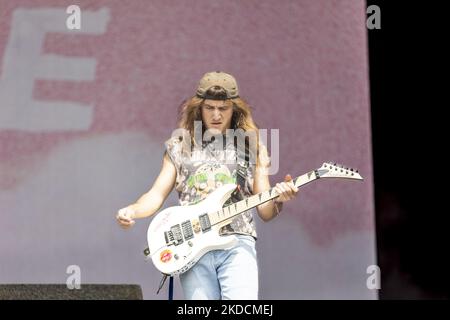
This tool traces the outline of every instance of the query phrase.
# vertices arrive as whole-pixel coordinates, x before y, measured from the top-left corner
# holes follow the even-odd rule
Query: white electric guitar
[[[148,228],[147,239],[149,247],[147,254],[152,260],[156,268],[164,274],[172,276],[186,272],[206,253],[212,250],[230,248],[238,241],[234,235],[219,236],[219,229],[230,222],[233,217],[279,196],[273,188],[227,206],[223,207],[237,187],[235,184],[225,184],[212,192],[202,201],[194,205],[169,207],[157,214]],[[300,187],[320,178],[339,178],[359,180],[363,180],[358,171],[353,169],[331,163],[324,163],[320,168],[293,179],[294,186]]]

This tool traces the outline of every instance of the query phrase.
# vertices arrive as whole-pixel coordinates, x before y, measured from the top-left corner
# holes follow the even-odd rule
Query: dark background
[[[372,127],[378,260],[381,271],[381,282],[380,299],[446,299],[450,297],[448,283],[448,240],[446,220],[448,210],[443,205],[446,199],[445,188],[446,151],[447,145],[444,133],[446,129],[445,103],[441,96],[446,91],[439,88],[446,82],[441,58],[442,50],[436,48],[445,40],[437,34],[442,30],[438,25],[442,21],[438,14],[445,12],[441,6],[427,7],[420,3],[403,1],[367,1],[367,5],[376,4],[381,8],[381,30],[368,30],[370,69]]]

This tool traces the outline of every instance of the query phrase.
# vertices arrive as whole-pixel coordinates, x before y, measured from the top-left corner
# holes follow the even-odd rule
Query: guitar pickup
[[[168,231],[164,232],[164,234],[165,240],[167,245],[170,245],[174,243],[174,237],[172,231]]]
[[[173,243],[176,245],[181,245],[179,244],[183,243],[183,238],[180,225],[179,224],[171,227],[171,232],[173,236]]]
[[[190,220],[184,221],[181,225],[185,241],[193,238],[194,237],[193,230]]]
[[[204,214],[199,216],[200,225],[203,232],[209,231],[211,229],[211,225],[208,214],[206,213]]]

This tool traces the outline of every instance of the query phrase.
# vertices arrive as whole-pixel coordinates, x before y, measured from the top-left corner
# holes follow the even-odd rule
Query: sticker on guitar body
[[[164,263],[165,263],[171,260],[172,256],[172,252],[169,250],[165,250],[160,253],[160,261]]]

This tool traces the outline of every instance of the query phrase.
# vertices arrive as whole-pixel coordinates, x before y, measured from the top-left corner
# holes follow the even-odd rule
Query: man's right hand
[[[119,224],[122,228],[127,229],[131,227],[135,224],[134,217],[135,219],[135,213],[134,209],[130,206],[129,206],[119,210],[116,216],[116,218]]]

